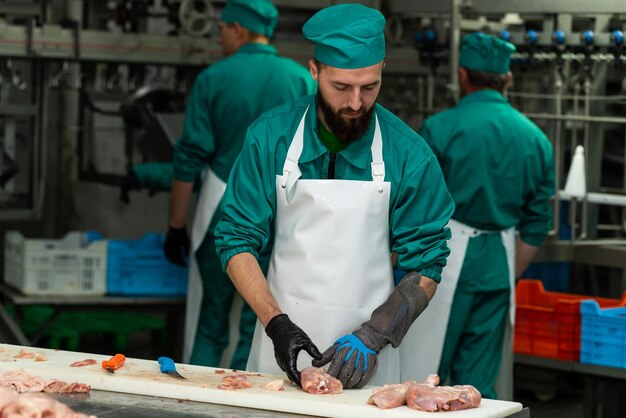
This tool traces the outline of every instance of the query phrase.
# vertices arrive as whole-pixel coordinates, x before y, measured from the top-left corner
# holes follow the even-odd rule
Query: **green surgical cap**
[[[510,60],[511,54],[517,50],[514,45],[494,36],[478,32],[463,36],[461,44],[460,61],[459,65],[464,68],[472,70],[500,74],[504,74],[508,72],[510,67]]]
[[[273,35],[278,18],[278,11],[270,0],[229,0],[222,11],[220,20],[226,23],[232,23],[237,22],[243,27],[253,32],[269,37]]]
[[[384,17],[378,10],[358,4],[339,4],[322,9],[310,18],[304,25],[302,30],[305,38],[315,43],[314,57],[322,63],[336,68],[349,69],[368,67],[384,60],[385,54],[385,45],[384,30],[386,21]]]

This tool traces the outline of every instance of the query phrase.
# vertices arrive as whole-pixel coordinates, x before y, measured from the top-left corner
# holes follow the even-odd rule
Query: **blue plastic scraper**
[[[187,379],[183,376],[177,372],[176,367],[174,362],[171,358],[167,357],[159,357],[157,361],[160,365],[160,371],[163,373],[167,373],[174,377],[182,379]]]

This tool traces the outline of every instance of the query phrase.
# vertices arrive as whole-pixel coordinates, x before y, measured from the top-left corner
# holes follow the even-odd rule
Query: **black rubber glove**
[[[274,346],[275,357],[278,365],[284,370],[289,378],[301,388],[300,373],[297,369],[297,359],[300,351],[304,350],[315,359],[321,360],[322,355],[305,332],[290,320],[286,314],[280,314],[271,319],[265,328],[265,332],[272,341]]]
[[[134,171],[130,170],[126,176],[122,180],[120,187],[120,199],[123,203],[128,204],[130,203],[130,199],[129,195],[130,191],[136,190],[140,190],[141,188],[140,180],[134,172]]]
[[[190,246],[190,240],[185,227],[181,228],[176,228],[170,227],[167,234],[164,245],[164,253],[166,258],[172,263],[182,266],[186,266],[185,258],[189,256]]]

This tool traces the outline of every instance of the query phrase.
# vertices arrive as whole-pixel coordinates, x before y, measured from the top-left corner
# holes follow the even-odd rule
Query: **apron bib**
[[[303,135],[307,108],[287,153],[283,175],[276,178],[276,203],[275,242],[267,278],[269,286],[281,309],[296,324],[302,328],[321,351],[331,346],[338,338],[353,331],[362,323],[370,319],[372,312],[389,297],[394,288],[389,246],[389,205],[390,183],[384,181],[384,163],[382,159],[382,141],[377,116],[372,151],[372,181],[321,180],[298,180],[301,175],[298,164],[304,141]],[[276,363],[272,341],[267,337],[261,324],[257,321],[247,370],[280,375],[285,374]],[[387,346],[379,353],[378,368],[370,384],[394,383],[399,381],[399,361],[397,349]],[[312,358],[302,350],[298,359],[298,370],[310,366]]]
[[[448,224],[453,237],[447,242],[451,252],[447,259],[447,263],[442,272],[442,277],[435,294],[428,307],[420,316],[411,327],[400,346],[400,361],[402,365],[401,376],[401,381],[414,380],[423,380],[430,374],[437,374],[441,358],[451,307],[465,257],[470,238],[486,233],[500,233],[506,251],[509,270],[509,280],[511,284],[511,299],[509,315],[512,324],[514,317],[515,232],[513,228],[501,231],[482,231],[451,219]],[[508,341],[505,334],[505,348]],[[501,366],[500,377],[504,371]]]
[[[191,253],[189,259],[188,288],[186,305],[185,332],[183,351],[183,362],[188,363],[191,357],[194,344],[201,306],[203,291],[203,285],[198,265],[195,257],[195,253],[201,245],[214,214],[223,196],[227,184],[221,180],[208,166],[205,171],[192,226],[191,235]]]

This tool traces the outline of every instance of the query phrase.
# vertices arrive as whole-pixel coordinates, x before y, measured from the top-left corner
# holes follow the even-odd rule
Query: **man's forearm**
[[[425,276],[421,276],[420,282],[420,286],[430,301],[433,297],[436,291],[436,290],[438,283],[434,280]]]
[[[539,247],[530,245],[525,243],[518,237],[516,240],[515,267],[515,278],[519,278],[527,268],[537,252]]]
[[[234,256],[229,260],[226,271],[241,295],[254,311],[264,327],[275,316],[282,313],[268,286],[267,281],[263,274],[256,258],[250,253],[241,253]]]
[[[186,182],[174,179],[172,183],[170,195],[169,226],[175,228],[181,228],[186,225],[187,215],[191,198],[193,191],[193,182]]]

